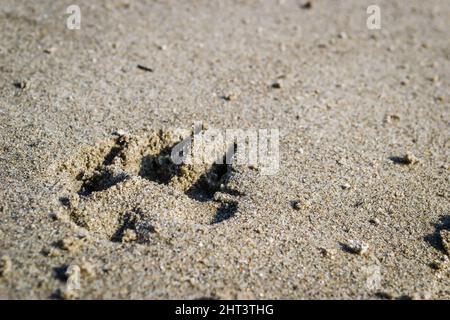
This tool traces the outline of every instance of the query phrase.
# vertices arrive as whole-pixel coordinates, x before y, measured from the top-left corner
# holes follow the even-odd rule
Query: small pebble
[[[328,258],[332,260],[334,259],[336,254],[336,250],[332,248],[330,248],[320,247],[319,250],[322,256]]]
[[[232,101],[237,100],[238,96],[237,95],[233,93],[229,93],[229,94],[224,95],[222,98],[227,101]]]
[[[22,81],[16,81],[13,83],[16,88],[20,89],[24,89],[28,87],[28,82],[24,80],[20,80]]]
[[[57,49],[54,47],[49,47],[51,48],[47,48],[42,51],[47,54],[51,54],[55,52]]]
[[[408,152],[404,157],[404,160],[405,164],[412,165],[413,165],[419,162],[419,159],[413,155],[414,154]]]
[[[292,208],[296,210],[299,210],[308,208],[310,205],[309,201],[303,200],[297,200],[290,203],[292,204]]]
[[[309,1],[306,2],[300,5],[301,9],[311,9],[312,7],[312,3]]]
[[[400,119],[401,118],[397,115],[393,114],[389,115],[386,118],[386,122],[391,123],[389,122],[395,121],[399,121]]]
[[[342,33],[339,33],[338,37],[341,39],[348,39],[348,35],[344,32],[340,32]]]
[[[349,240],[347,244],[347,247],[351,253],[357,254],[360,255],[364,255],[368,252],[369,248],[369,246],[363,242],[362,241],[354,240]]]
[[[420,161],[417,157],[412,154],[412,153],[409,152],[404,155],[405,156],[397,157],[390,157],[391,161],[397,164],[408,165],[413,165],[419,163]]]
[[[281,82],[277,81],[273,83],[272,83],[271,87],[275,89],[280,89],[282,87]]]
[[[352,188],[350,187],[352,186],[348,183],[343,183],[345,184],[341,185],[341,188],[345,190],[348,189]]]

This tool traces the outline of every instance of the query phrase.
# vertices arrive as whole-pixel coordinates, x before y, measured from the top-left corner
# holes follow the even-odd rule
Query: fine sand
[[[79,0],[81,29],[68,29],[66,8],[75,1],[53,1],[1,0],[0,11],[0,299],[116,299],[328,299],[450,299],[450,1],[376,1],[381,13],[381,29],[367,29],[367,7],[375,1],[278,0],[256,1],[175,1]],[[279,170],[268,176],[256,164],[175,165],[170,159],[171,148],[182,139],[177,130],[190,129],[195,122],[201,122],[205,129],[279,129]]]

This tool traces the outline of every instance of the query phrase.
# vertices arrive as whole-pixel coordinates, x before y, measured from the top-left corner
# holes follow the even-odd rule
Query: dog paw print
[[[78,156],[63,165],[60,169],[69,179],[66,194],[61,197],[61,202],[69,211],[71,219],[77,224],[100,236],[115,241],[135,241],[146,243],[158,238],[171,238],[175,233],[204,228],[223,222],[233,217],[238,210],[239,192],[228,189],[228,183],[233,171],[232,165],[223,163],[201,164],[175,163],[171,156],[175,147],[186,138],[173,133],[162,131],[142,136],[136,136],[125,134],[117,134],[112,139],[97,146],[83,149]]]

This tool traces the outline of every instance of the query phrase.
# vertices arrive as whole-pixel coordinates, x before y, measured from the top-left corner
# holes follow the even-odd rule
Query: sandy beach
[[[230,1],[118,0],[102,1],[0,0],[0,299],[450,299],[450,2],[446,0],[417,1],[236,0]],[[200,133],[234,130],[257,133],[260,145],[263,133],[274,132],[269,146],[277,146],[270,171],[259,163],[239,163],[236,158],[224,163],[179,164],[174,161],[174,147],[187,140],[196,124],[201,124]],[[367,7],[377,5],[381,18],[379,28],[369,28]],[[229,143],[218,154],[226,160]],[[234,143],[235,154],[246,152]],[[80,14],[66,10],[74,4]]]

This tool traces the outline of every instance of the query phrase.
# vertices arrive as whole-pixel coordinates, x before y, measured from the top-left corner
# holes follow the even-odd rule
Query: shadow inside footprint
[[[65,264],[58,267],[54,267],[52,271],[53,277],[58,280],[63,282],[67,281],[67,272],[68,266],[69,265]]]
[[[227,220],[233,217],[237,211],[238,207],[237,203],[221,203],[221,204],[217,211],[214,219],[211,224],[217,224]]]
[[[204,202],[205,201],[209,201],[213,199],[215,193],[220,190],[221,184],[225,182],[229,169],[227,165],[223,164],[213,164],[210,169],[203,174],[186,192],[189,197],[198,201]]]
[[[136,228],[136,221],[142,216],[142,212],[139,208],[135,208],[129,212],[126,212],[121,218],[120,225],[115,232],[111,237],[111,241],[116,242],[121,242],[124,236],[126,230],[135,230]]]
[[[162,149],[158,154],[145,156],[141,162],[139,173],[140,177],[162,184],[169,184],[174,177],[180,177],[184,175],[189,176],[195,176],[199,173],[192,167],[186,164],[175,164],[171,157],[173,148],[179,146],[180,142]],[[194,181],[184,189],[186,195],[192,199],[203,202],[212,200],[215,193],[220,189],[221,185],[225,180],[230,170],[230,166],[226,164],[214,163],[207,169]],[[226,160],[226,155],[224,155],[222,160]]]
[[[429,234],[424,237],[424,240],[434,248],[444,253],[446,252],[442,244],[442,240],[440,234],[442,230],[450,230],[450,215],[447,215],[440,218],[440,222],[434,225],[435,229],[434,233]]]
[[[214,164],[204,173],[201,176],[185,193],[191,198],[202,202],[207,201],[211,201],[217,191],[221,190],[222,185],[226,185],[226,181],[230,174],[231,170],[231,165],[228,161],[233,161],[235,155],[237,151],[237,144],[231,144],[225,154],[218,158]],[[228,191],[224,191],[228,193]]]
[[[110,170],[106,169],[105,170],[97,171],[93,173],[89,179],[84,180],[82,185],[78,193],[83,196],[89,196],[91,193],[105,190],[125,180],[128,176],[125,172],[118,173],[118,174]]]
[[[125,143],[124,141],[120,139],[120,136],[116,141],[114,145],[110,150],[105,156],[103,161],[103,165],[107,166],[112,164],[114,160],[123,150]]]
[[[143,178],[162,184],[168,184],[171,179],[175,176],[179,174],[180,170],[180,166],[173,163],[171,157],[171,153],[173,148],[177,144],[175,144],[162,149],[158,154],[154,155],[148,155],[143,157],[141,161],[139,173],[138,174]]]

